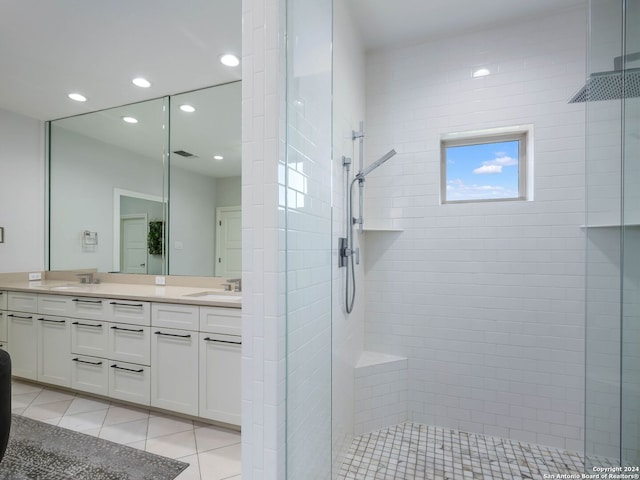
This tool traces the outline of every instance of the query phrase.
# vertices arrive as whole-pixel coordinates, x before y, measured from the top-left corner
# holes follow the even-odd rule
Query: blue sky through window
[[[500,199],[519,198],[519,140],[446,147],[446,201]]]

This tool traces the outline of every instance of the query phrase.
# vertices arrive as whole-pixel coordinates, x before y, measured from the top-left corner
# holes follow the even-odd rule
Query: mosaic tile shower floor
[[[583,473],[584,459],[580,454],[537,445],[426,425],[408,422],[356,437],[339,472],[338,480],[464,480],[468,479],[495,480],[510,480],[543,479],[545,474],[575,474]],[[598,462],[603,466],[613,466],[606,462]]]

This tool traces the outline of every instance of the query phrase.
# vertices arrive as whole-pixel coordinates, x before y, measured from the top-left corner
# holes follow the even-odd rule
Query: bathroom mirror
[[[226,210],[236,211],[239,220],[241,155],[241,83],[235,82],[223,85],[49,122],[49,270],[96,268],[101,272],[210,276],[217,275],[238,276],[240,224]]]

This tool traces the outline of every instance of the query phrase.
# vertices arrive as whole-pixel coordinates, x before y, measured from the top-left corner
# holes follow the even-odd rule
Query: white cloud
[[[505,166],[514,166],[518,164],[518,160],[511,157],[507,155],[501,154],[503,155],[498,157],[491,160],[482,162],[482,166],[477,168],[473,170],[473,173],[478,174],[493,174],[502,173],[502,168]]]
[[[473,173],[478,174],[489,174],[502,173],[502,165],[489,165],[485,162],[482,166],[473,170]]]
[[[505,155],[498,157],[493,160],[485,162],[483,162],[483,165],[494,165],[509,166],[513,166],[518,164],[518,160],[506,155]]]
[[[447,196],[447,200],[476,200],[489,199],[514,198],[518,198],[518,192],[501,186],[493,185],[480,185],[476,184],[470,185],[465,184],[461,179],[456,179],[448,182],[446,186]]]

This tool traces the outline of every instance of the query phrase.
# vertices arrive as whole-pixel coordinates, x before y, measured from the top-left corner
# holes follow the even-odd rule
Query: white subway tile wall
[[[405,230],[400,233],[368,233],[366,239],[366,293],[365,348],[408,357],[408,420],[579,451],[583,450],[584,370],[584,231],[579,228],[584,222],[584,105],[566,103],[585,81],[585,9],[574,9],[557,15],[424,44],[370,53],[367,57],[367,94],[368,156],[370,160],[394,147],[399,155],[367,179],[367,220]],[[533,201],[440,205],[440,136],[448,133],[522,124],[534,125]],[[491,69],[491,75],[473,79],[472,72],[479,67]]]
[[[407,420],[408,381],[408,359],[403,357],[394,357],[369,365],[358,365],[355,370],[355,423],[354,430],[355,436],[403,423]]]
[[[352,313],[345,314],[345,268],[338,268],[338,237],[346,237],[346,174],[342,164],[342,155],[351,158],[353,163],[349,175],[351,179],[358,167],[358,143],[352,140],[352,131],[359,129],[359,122],[365,120],[365,59],[364,48],[354,25],[352,15],[345,2],[334,2],[333,60],[333,221],[332,256],[331,260],[333,277],[332,324],[333,371],[332,431],[334,478],[338,474],[346,453],[350,447],[354,436],[354,408],[359,408],[355,395],[355,384],[354,369],[364,348],[364,264],[356,265],[356,282],[359,288]],[[357,247],[363,248],[357,233],[354,240]]]
[[[246,479],[284,479],[285,465],[285,306],[284,226],[282,213],[278,207],[280,157],[284,152],[279,135],[283,133],[281,107],[284,97],[282,65],[284,48],[280,43],[282,39],[284,11],[279,0],[242,0],[243,31],[242,76],[242,141],[243,307],[242,477]]]

